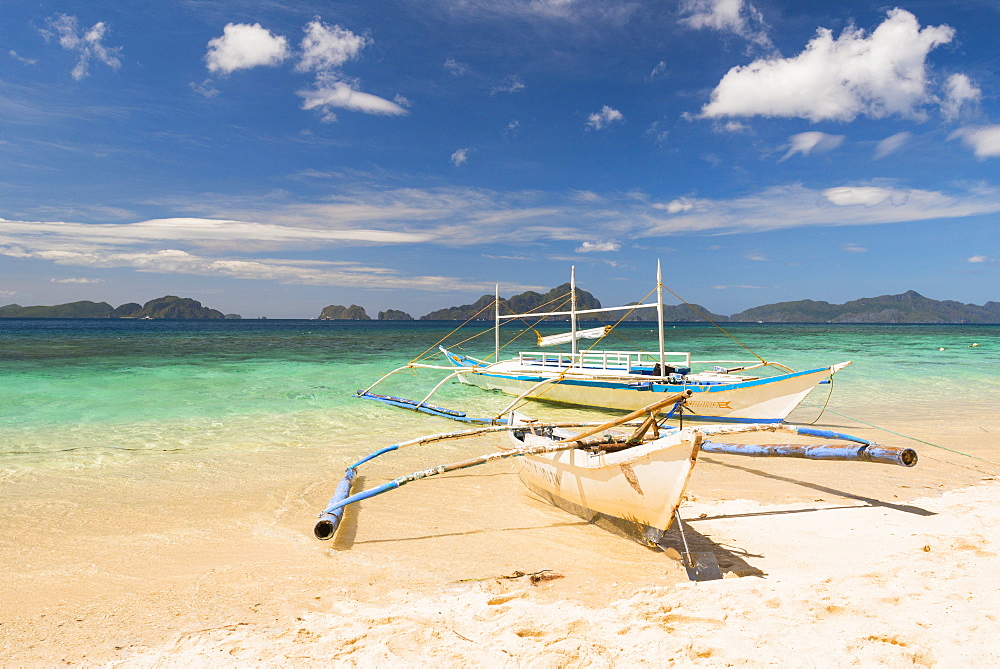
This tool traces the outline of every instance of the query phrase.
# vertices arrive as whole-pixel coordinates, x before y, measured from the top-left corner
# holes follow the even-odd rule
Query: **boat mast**
[[[578,349],[576,334],[577,330],[577,316],[576,312],[577,306],[576,295],[575,272],[575,266],[571,266],[571,323],[572,345],[572,353],[575,359]]]
[[[661,376],[666,368],[665,355],[664,332],[663,288],[661,264],[658,258],[657,265],[657,311],[659,352]]]
[[[500,310],[499,285],[498,283],[494,286],[496,287],[495,298],[495,351],[494,362],[499,362],[500,344]]]

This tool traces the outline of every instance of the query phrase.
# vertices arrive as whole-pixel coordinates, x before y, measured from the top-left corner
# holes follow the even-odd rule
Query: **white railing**
[[[523,365],[538,366],[565,369],[600,369],[627,373],[637,367],[651,367],[660,362],[660,352],[624,351],[593,351],[577,353],[539,352],[528,351],[519,353],[519,363]],[[691,367],[691,354],[688,352],[663,352],[668,365]]]

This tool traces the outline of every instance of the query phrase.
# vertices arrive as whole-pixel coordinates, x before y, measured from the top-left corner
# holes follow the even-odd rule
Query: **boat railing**
[[[544,352],[527,351],[519,353],[519,362],[522,366],[547,367],[566,369],[595,369],[616,371],[628,373],[637,368],[652,367],[660,361],[660,352],[628,351],[592,351],[576,353]],[[668,365],[690,367],[692,355],[688,352],[664,352]]]

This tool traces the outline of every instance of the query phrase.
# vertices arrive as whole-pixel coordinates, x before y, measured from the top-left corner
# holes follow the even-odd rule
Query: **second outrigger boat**
[[[759,357],[755,360],[697,360],[690,353],[665,350],[662,271],[657,265],[656,302],[616,307],[581,310],[577,308],[575,270],[571,273],[570,310],[501,315],[498,291],[494,309],[495,349],[493,363],[440,346],[450,364],[451,373],[421,401],[401,400],[371,393],[377,384],[394,373],[415,368],[450,369],[446,366],[413,363],[388,373],[358,396],[425,411],[432,396],[449,378],[518,397],[501,414],[526,398],[583,406],[629,411],[641,408],[661,397],[688,390],[693,392],[685,407],[699,420],[745,423],[781,423],[819,384],[829,382],[835,373],[850,365],[851,361],[799,371]],[[578,319],[598,313],[634,311],[640,309],[657,309],[658,351],[579,350],[580,339],[602,339],[614,326],[578,329]],[[505,320],[569,317],[571,331],[537,339],[540,346],[571,344],[569,353],[527,351],[507,360],[500,360],[500,327]]]

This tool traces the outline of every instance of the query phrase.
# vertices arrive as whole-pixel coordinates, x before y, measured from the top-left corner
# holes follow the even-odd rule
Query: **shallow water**
[[[385,433],[435,431],[439,422],[351,397],[355,390],[370,385],[379,375],[409,362],[453,330],[455,323],[415,322],[39,320],[0,319],[0,471],[8,475],[27,469],[89,467],[98,478],[102,466],[126,464],[154,452],[170,452],[177,461],[216,452],[234,452],[245,458],[266,449],[336,449],[348,457],[364,451]],[[1000,396],[1000,326],[784,325],[730,325],[731,337],[708,325],[667,326],[667,349],[692,351],[698,359],[753,360],[733,338],[765,357],[801,370],[851,359],[855,363],[836,376],[829,407],[871,420],[911,412],[915,416],[990,408]],[[441,390],[434,401],[482,416],[505,405],[509,398],[451,383]],[[647,324],[627,324],[600,346],[607,349],[656,348],[656,332]],[[401,374],[380,387],[387,393],[419,398],[432,387],[441,373]],[[820,386],[795,415],[804,420],[826,403],[830,386]],[[480,357],[491,354],[492,337],[489,333],[463,345],[464,351]],[[568,411],[545,405],[537,412],[563,414]],[[467,329],[450,338],[458,341],[479,330]],[[533,333],[520,339],[530,345]]]

